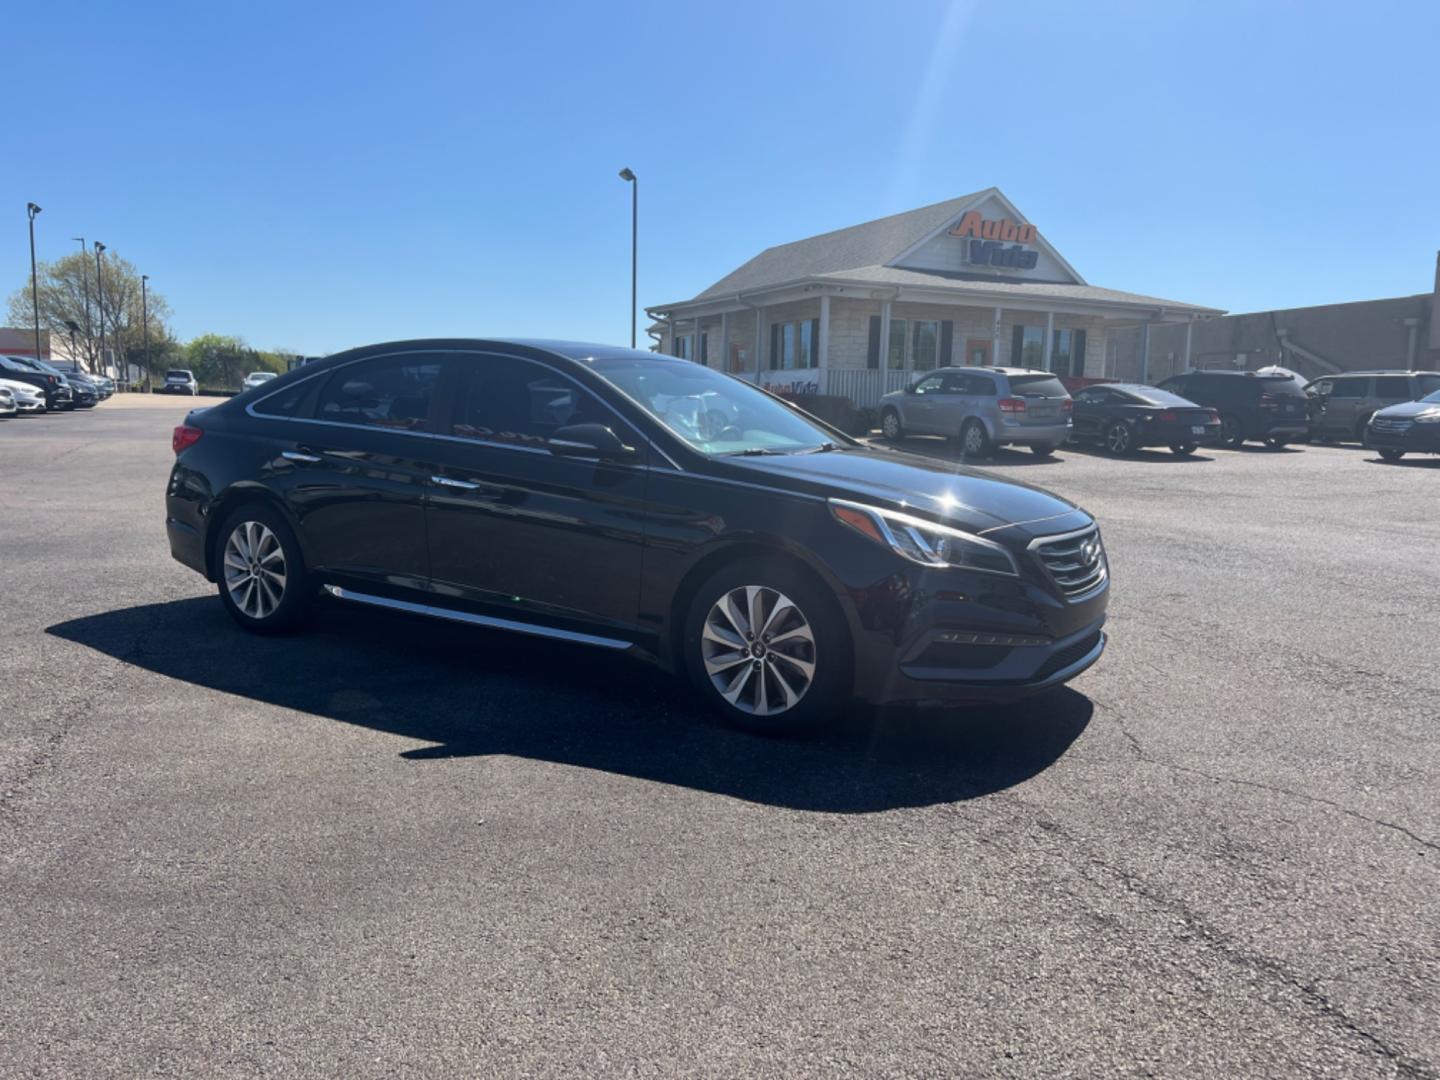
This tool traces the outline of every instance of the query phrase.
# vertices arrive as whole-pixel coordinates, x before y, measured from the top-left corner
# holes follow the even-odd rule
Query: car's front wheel
[[[839,606],[812,577],[783,563],[760,558],[735,562],[718,569],[696,590],[684,626],[684,667],[702,698],[730,724],[759,734],[788,735],[816,730],[834,720],[852,665]]]
[[[1183,443],[1170,446],[1171,452],[1177,456],[1188,456],[1194,453],[1197,448],[1197,443]]]
[[[234,619],[245,629],[259,634],[280,634],[296,628],[309,601],[305,569],[299,545],[287,523],[277,511],[260,503],[238,507],[222,524],[216,561],[216,576],[221,601]]]
[[[1404,450],[1392,448],[1380,448],[1378,452],[1382,459],[1388,462],[1395,462],[1401,460],[1405,454]]]
[[[1048,458],[1053,456],[1057,448],[1056,444],[1042,443],[1037,444],[1032,444],[1030,448],[1034,455],[1041,458]]]
[[[1264,443],[1268,448],[1276,450],[1283,449],[1289,441],[1288,437],[1282,436],[1268,436],[1264,439]]]

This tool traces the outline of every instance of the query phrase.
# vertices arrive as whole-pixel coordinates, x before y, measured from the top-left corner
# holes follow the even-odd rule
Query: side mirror
[[[625,445],[610,427],[595,423],[587,423],[567,426],[557,429],[547,443],[548,449],[557,456],[596,459],[606,461],[622,461],[637,457],[637,451],[632,447]]]
[[[917,393],[916,386],[919,384],[909,384],[905,389],[905,393],[908,394],[913,395]]]

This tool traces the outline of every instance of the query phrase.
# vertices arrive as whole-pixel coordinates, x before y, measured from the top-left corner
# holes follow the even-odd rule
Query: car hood
[[[1440,412],[1440,403],[1420,401],[1413,401],[1390,406],[1380,410],[1373,414],[1376,417],[1382,417],[1388,419],[1409,419],[1421,414],[1429,412]]]
[[[981,470],[903,452],[847,447],[828,452],[722,459],[728,471],[738,479],[821,495],[875,504],[946,522],[971,532],[1000,534],[1017,539],[1085,527],[1093,519],[1071,502],[1042,489]]]

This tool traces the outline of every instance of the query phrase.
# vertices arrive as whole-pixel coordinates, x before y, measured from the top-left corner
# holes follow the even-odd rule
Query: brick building
[[[648,307],[658,350],[749,377],[778,391],[843,395],[862,406],[875,404],[883,393],[906,385],[917,371],[959,364],[1027,366],[1075,376],[1102,376],[1112,335],[1131,327],[1183,327],[1194,320],[1222,314],[1219,310],[1089,285],[997,188],[766,250],[690,300]]]

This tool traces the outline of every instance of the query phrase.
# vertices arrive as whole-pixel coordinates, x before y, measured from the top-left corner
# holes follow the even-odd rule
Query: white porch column
[[[755,307],[755,339],[753,363],[754,380],[757,384],[761,382],[760,374],[762,367],[764,331],[764,307]]]
[[[1047,371],[1052,371],[1052,352],[1054,332],[1054,313],[1048,310],[1046,314],[1045,335],[1043,345],[1043,368]],[[1082,359],[1082,372],[1083,370],[1083,357]]]
[[[1002,307],[996,306],[994,310],[992,333],[992,345],[991,362],[992,366],[1000,365],[1000,344],[1002,320]]]
[[[717,370],[728,371],[728,312],[722,312],[720,320],[719,336],[720,340],[720,348],[718,359]]]
[[[880,333],[880,343],[878,361],[878,366],[881,371],[888,371],[891,313],[891,300],[887,299],[882,302]],[[883,376],[880,381],[882,386],[888,385]]]
[[[1188,372],[1191,368],[1191,357],[1192,335],[1193,320],[1187,320],[1185,330],[1184,353],[1184,366],[1183,370]]]
[[[829,329],[830,317],[830,295],[822,293],[820,299],[820,311],[815,362],[817,368],[828,368]]]

